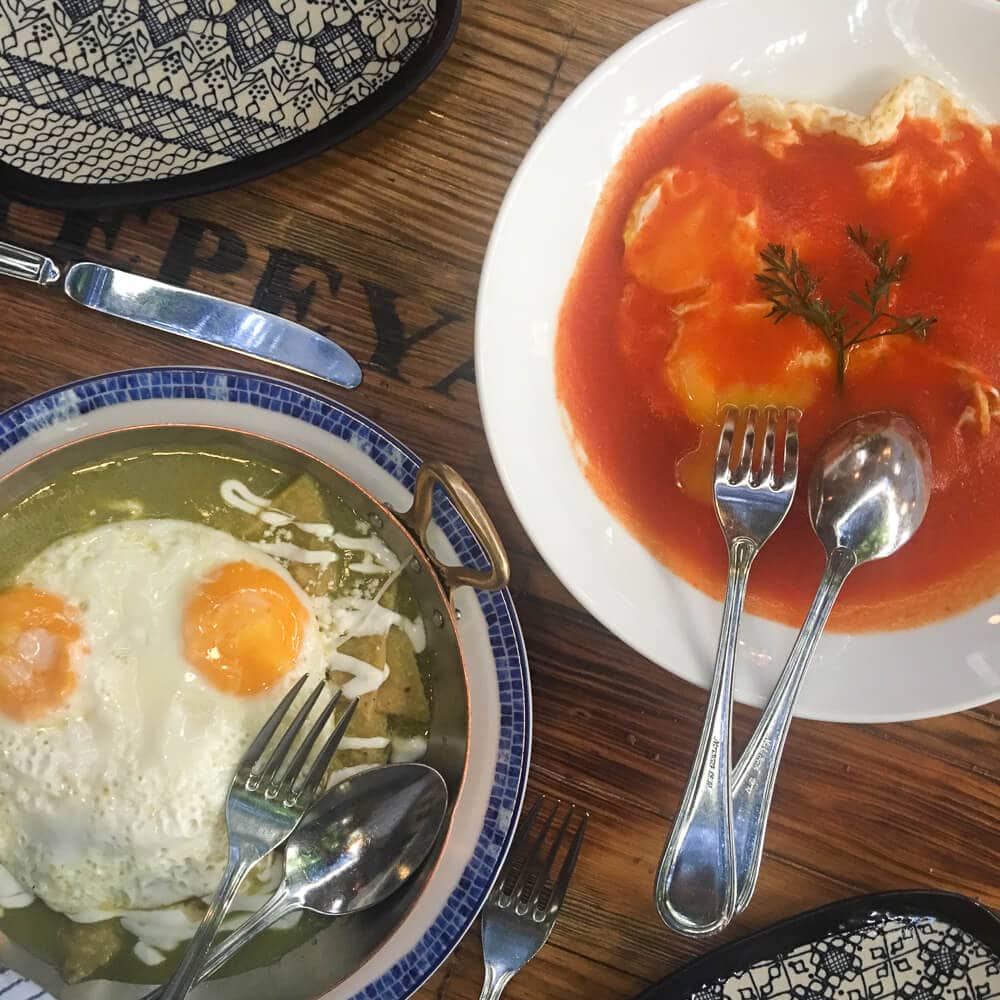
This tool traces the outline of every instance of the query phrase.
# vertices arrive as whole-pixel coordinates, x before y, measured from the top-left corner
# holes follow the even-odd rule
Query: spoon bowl
[[[439,772],[423,764],[410,763],[387,766],[346,778],[323,796],[290,840],[285,855],[285,888],[301,909],[332,916],[358,912],[376,905],[403,886],[420,866],[435,845],[448,807],[447,788]]]
[[[841,426],[825,444],[815,463],[810,480],[808,496],[810,515],[815,532],[828,553],[838,549],[848,549],[854,553],[857,564],[891,555],[910,539],[923,520],[929,500],[931,460],[927,443],[909,421],[897,414],[880,412],[863,416]]]

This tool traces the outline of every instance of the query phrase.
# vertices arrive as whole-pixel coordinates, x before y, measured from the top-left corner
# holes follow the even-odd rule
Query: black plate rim
[[[805,945],[841,930],[849,932],[863,926],[877,914],[938,917],[969,933],[1000,955],[1000,919],[982,905],[962,895],[938,890],[898,890],[860,896],[835,902],[789,918],[723,946],[707,955],[695,959],[639,995],[635,1000],[677,1000],[688,997],[701,987],[740,972],[756,963]]]
[[[437,0],[436,23],[424,42],[394,77],[376,92],[328,122],[295,139],[246,158],[169,178],[108,184],[78,183],[41,178],[0,161],[0,189],[5,196],[44,208],[97,210],[124,208],[201,195],[235,186],[263,177],[314,156],[364,130],[405,100],[425,81],[439,64],[453,41],[460,20],[462,0]]]

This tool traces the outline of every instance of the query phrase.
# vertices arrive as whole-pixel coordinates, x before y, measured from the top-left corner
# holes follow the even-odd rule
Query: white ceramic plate
[[[867,113],[876,99],[907,75],[922,73],[940,81],[987,121],[1000,121],[1000,4],[992,0],[704,0],[649,29],[597,68],[565,103],[535,142],[510,186],[492,235],[481,282],[476,327],[477,380],[485,424],[494,459],[515,509],[539,551],[568,588],[601,622],[645,656],[684,678],[708,687],[719,620],[719,605],[665,570],[608,512],[591,491],[569,447],[554,389],[553,350],[558,310],[600,191],[631,135],[648,118],[697,85],[716,82],[785,99],[804,98]],[[1000,698],[1000,626],[989,623],[1000,602],[993,600],[966,613],[910,632],[825,637],[801,692],[798,714],[813,718],[860,722],[899,720],[947,713]],[[795,635],[792,629],[747,615],[735,695],[742,702],[761,705],[772,688]]]
[[[326,995],[325,1000],[400,1000],[411,995],[451,952],[475,919],[505,859],[524,795],[530,752],[531,708],[526,655],[509,591],[482,592],[463,587],[454,597],[461,616],[458,627],[467,667],[469,691],[469,768],[453,807],[451,830],[443,854],[417,901],[388,939],[351,976]],[[332,464],[393,509],[406,511],[412,503],[412,485],[421,461],[400,442],[371,421],[336,402],[283,381],[224,369],[164,367],[132,370],[86,379],[31,399],[0,414],[0,476],[44,451],[108,430],[162,423],[219,425],[276,439]],[[434,549],[446,560],[482,566],[484,557],[470,530],[450,502],[438,496],[434,509]],[[51,967],[22,953],[17,973],[0,968],[0,997],[52,1000],[44,988],[54,983]],[[254,972],[211,983],[212,996],[246,997]],[[106,997],[100,980],[73,987],[72,996],[80,999]],[[280,989],[283,969],[301,960],[296,950],[268,969]],[[0,939],[0,957],[7,958],[5,941]],[[134,996],[143,995],[148,988],[135,987]]]

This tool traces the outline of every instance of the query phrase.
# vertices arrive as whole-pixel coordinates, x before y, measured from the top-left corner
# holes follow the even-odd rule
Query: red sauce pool
[[[892,140],[869,148],[837,135],[803,135],[779,157],[767,154],[760,139],[718,113],[736,96],[729,88],[707,87],[696,92],[639,129],[605,187],[562,305],[556,347],[557,389],[577,439],[587,456],[586,475],[603,502],[666,565],[706,593],[722,595],[727,554],[710,502],[710,478],[705,476],[703,495],[678,485],[677,462],[697,448],[702,430],[664,375],[666,359],[678,335],[678,297],[637,282],[628,270],[623,233],[633,205],[655,174],[669,166],[720,179],[736,198],[756,203],[760,243],[805,241],[802,257],[823,277],[822,294],[838,303],[871,276],[871,267],[844,236],[846,224],[861,224],[910,260],[892,303],[893,311],[937,316],[926,343],[895,337],[884,362],[868,363],[851,354],[843,392],[832,377],[818,378],[815,398],[803,408],[799,489],[792,513],[759,555],[751,581],[748,610],[791,624],[800,624],[822,572],[824,554],[808,523],[805,487],[817,449],[836,426],[865,411],[891,409],[911,417],[929,439],[934,465],[933,494],[925,523],[912,542],[892,558],[862,567],[847,581],[830,626],[849,631],[913,627],[969,607],[1000,591],[1000,520],[996,503],[1000,448],[1000,420],[983,436],[974,424],[958,425],[971,392],[954,363],[968,365],[989,385],[1000,381],[1000,129],[992,127],[992,149],[975,129],[959,126],[944,139],[932,121],[904,119]],[[825,350],[822,334],[804,326],[790,334],[762,317],[756,339],[733,336],[719,355],[719,369],[741,366],[753,376],[762,342],[779,351]],[[716,268],[711,294],[721,301],[746,302],[754,294],[753,267]],[[889,196],[873,197],[865,166],[894,159],[900,164],[900,176]],[[956,162],[963,166],[943,183],[930,183]],[[716,251],[692,244],[690,256]],[[714,449],[716,430],[703,431]]]

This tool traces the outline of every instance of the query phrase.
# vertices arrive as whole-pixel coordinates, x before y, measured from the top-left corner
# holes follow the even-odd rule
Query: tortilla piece
[[[405,632],[394,626],[385,635],[354,636],[342,643],[338,651],[382,669],[388,664],[389,674],[376,691],[365,695],[360,700],[348,734],[357,737],[390,737],[390,715],[395,720],[403,720],[422,730],[430,720],[430,709],[413,646]],[[391,747],[382,749],[342,750],[334,757],[333,768],[339,768],[365,764],[387,763],[391,753]],[[393,584],[379,602],[389,609],[395,608],[397,595]],[[348,672],[332,670],[329,678],[338,685],[346,684],[353,676]]]
[[[370,692],[360,698],[346,735],[364,738],[376,737],[389,738],[388,716],[377,707],[377,692]],[[385,666],[387,642],[385,636],[354,636],[340,646],[339,651],[381,669]],[[388,762],[390,748],[388,747],[354,750],[341,750],[334,757],[330,768],[337,769],[365,764],[382,764]],[[329,675],[331,680],[340,686],[351,680],[353,675],[342,671],[330,670]]]
[[[390,735],[388,717],[377,709],[374,693],[360,700],[348,732],[351,736],[362,737],[379,737],[388,739]],[[342,750],[335,755],[333,767],[337,768],[388,763],[391,751],[391,743],[381,748]]]
[[[386,665],[386,637],[381,635],[366,635],[364,636],[353,636],[347,639],[338,647],[338,651],[372,665],[380,670]],[[379,600],[379,605],[389,610],[395,610],[397,595],[396,583],[392,582],[386,589]],[[348,672],[332,670],[329,677],[338,685],[342,685],[352,678]]]
[[[388,634],[386,642],[386,660],[390,669],[389,676],[376,692],[376,705],[379,710],[391,716],[404,717],[415,722],[426,723],[430,722],[430,710],[412,643],[401,629],[392,626]]]
[[[329,511],[318,482],[311,476],[303,474],[297,477],[270,499],[274,510],[287,514],[304,523],[328,523],[330,519]],[[310,597],[324,595],[338,588],[343,571],[343,562],[339,561],[323,566],[292,562],[289,566],[289,573]],[[324,540],[290,526],[289,530],[294,534],[294,544],[307,549],[329,549],[333,543],[328,539]],[[266,529],[262,524],[255,537],[260,537]]]
[[[59,939],[63,949],[62,974],[65,981],[70,984],[81,982],[112,960],[125,944],[126,936],[117,919],[87,924],[70,923],[59,931]]]
[[[303,474],[293,479],[289,484],[270,498],[273,509],[289,514],[299,520],[306,522],[323,522],[328,520],[329,514],[318,482],[311,476]]]
[[[386,662],[386,640],[384,636],[358,636],[347,639],[339,648],[338,652],[370,664],[377,669],[383,669]],[[351,735],[370,735],[356,732],[354,727],[360,724],[364,709],[370,702],[373,709],[377,692],[371,692],[360,697],[350,731]],[[329,678],[340,687],[352,680],[354,675],[347,671],[333,669],[329,670]]]

